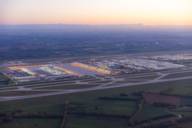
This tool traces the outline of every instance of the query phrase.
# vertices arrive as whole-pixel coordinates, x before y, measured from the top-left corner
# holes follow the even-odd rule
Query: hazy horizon
[[[122,27],[127,28],[177,28],[188,29],[192,29],[192,25],[147,25],[139,23],[137,24],[67,24],[63,23],[57,24],[29,24],[25,23],[27,24],[0,24],[0,27],[6,27],[4,28],[9,27],[34,27],[32,26],[37,27],[37,26],[46,27],[54,27],[52,28],[57,27],[99,27],[97,28],[101,27],[105,27],[110,28],[110,27],[119,28],[124,28]]]
[[[155,0],[133,0],[119,0],[121,1],[113,0],[104,0],[100,1],[90,0],[40,0],[4,0],[0,2],[0,6],[1,10],[0,15],[0,25],[11,25],[34,24],[71,24],[94,25],[111,25],[142,24],[151,26],[171,26],[169,25],[178,26],[192,26],[192,11],[191,4],[192,6],[192,1],[188,0],[161,0],[163,1]]]

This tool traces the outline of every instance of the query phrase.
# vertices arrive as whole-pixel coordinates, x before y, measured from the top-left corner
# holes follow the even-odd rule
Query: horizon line
[[[75,24],[61,23],[52,23],[48,24],[40,23],[31,24],[25,23],[27,24],[0,24],[0,26],[35,26],[42,25],[40,26],[53,25],[58,25],[59,27],[59,25],[63,26],[61,25],[66,26],[138,26],[142,27],[140,26],[145,27],[192,27],[192,25],[148,25],[140,23],[130,24],[77,24],[79,23]]]

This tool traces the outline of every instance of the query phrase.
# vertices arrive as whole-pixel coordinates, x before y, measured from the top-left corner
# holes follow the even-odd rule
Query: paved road
[[[161,83],[165,82],[174,81],[183,80],[192,79],[192,76],[188,76],[186,77],[175,78],[165,79],[157,79],[144,82],[131,83],[119,84],[114,85],[110,86],[101,86],[89,88],[83,89],[78,89],[64,90],[56,92],[45,93],[41,94],[30,95],[24,96],[12,96],[0,97],[0,102],[7,101],[22,100],[22,99],[35,98],[49,96],[59,95],[75,93],[84,92],[100,90],[116,88],[132,86],[146,85],[149,84]]]

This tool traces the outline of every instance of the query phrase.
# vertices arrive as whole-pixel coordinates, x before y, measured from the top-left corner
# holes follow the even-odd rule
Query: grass
[[[136,122],[140,122],[148,120],[155,118],[164,116],[172,114],[165,108],[155,107],[154,107],[150,105],[145,104],[141,111],[135,115],[134,120],[132,121]]]
[[[106,115],[121,116],[130,116],[136,111],[137,107],[137,103],[132,101],[103,101],[99,100],[99,101],[88,103],[80,103],[80,105],[76,105],[75,108],[76,106],[76,111],[78,112],[95,113],[99,114],[101,113]]]
[[[91,117],[74,116],[72,116],[68,118],[67,128],[118,128],[116,127],[120,128],[124,128],[127,127],[127,119],[111,119],[107,118],[107,119],[105,118]]]
[[[49,90],[54,89],[79,89],[86,88],[95,87],[99,85],[100,84],[63,84],[59,85],[46,87],[42,87],[38,88],[38,90],[43,89],[51,89]]]
[[[185,123],[187,122],[179,124],[178,124],[177,128],[191,128],[192,124],[191,122],[189,122]]]
[[[9,101],[0,103],[0,113],[5,112],[11,112],[20,110],[26,112],[51,112],[58,113],[63,112],[64,107],[63,106],[66,101],[69,101],[70,104],[78,103],[82,104],[86,106],[87,111],[93,111],[95,105],[100,106],[99,111],[104,112],[110,114],[124,114],[131,115],[136,107],[135,103],[128,101],[117,101],[119,102],[113,101],[107,101],[99,100],[98,97],[111,96],[117,96],[121,93],[128,94],[135,92],[143,91],[162,92],[170,94],[184,95],[188,95],[192,96],[192,89],[191,82],[192,84],[192,79],[188,80],[184,80],[168,82],[152,84],[137,86],[118,88],[111,89],[107,90],[101,90],[79,93],[53,96],[36,98],[32,99],[27,99],[20,101]],[[120,127],[124,128],[126,125],[126,121],[122,119],[117,118],[115,122],[110,119],[98,119],[95,117],[76,117],[74,116],[69,118],[68,128],[92,128],[96,127],[103,128],[111,128]],[[162,113],[162,109],[157,110],[150,107],[151,106],[146,106],[146,109],[142,112],[140,117],[145,118],[150,118],[146,116],[149,114],[150,117],[156,116],[159,114],[166,114]],[[6,125],[1,126],[0,123],[1,128],[11,128],[16,125],[14,122]],[[25,125],[25,126],[36,123],[32,120],[25,123],[21,121],[21,127]],[[37,120],[38,125],[42,124],[42,128],[44,125],[43,120]],[[53,122],[55,128],[57,128],[59,122],[58,120]],[[30,126],[26,128],[37,128]],[[158,114],[153,116],[153,113]]]
[[[45,106],[49,104],[61,104],[65,102],[65,100],[67,100],[71,102],[95,102],[96,99],[100,96],[111,96],[118,95],[121,93],[125,93],[127,94],[135,92],[144,91],[160,92],[164,92],[172,94],[189,95],[191,95],[192,97],[192,89],[191,82],[192,84],[192,79],[188,80],[185,80],[168,82],[152,84],[137,86],[125,87],[121,88],[117,88],[106,90],[101,90],[93,91],[82,93],[69,94],[65,95],[60,95],[48,97],[43,97],[31,99],[27,99],[20,101],[11,101],[0,103],[3,105],[4,103],[7,107],[4,109],[12,109],[17,108],[17,105],[22,105],[26,106],[22,108],[24,108],[30,106],[32,103],[34,107],[35,106],[40,104],[42,105],[44,104]]]
[[[61,122],[61,120],[55,119],[15,119],[14,121],[10,123],[6,123],[0,124],[0,127],[3,128],[59,128],[59,126]]]
[[[165,76],[163,79],[167,79],[174,78],[182,77],[191,76],[192,74],[192,72],[184,72],[180,73],[176,73]]]
[[[49,91],[3,91],[5,92],[0,92],[0,96],[23,96],[36,94],[49,93]],[[51,92],[51,91],[50,90],[50,92]]]

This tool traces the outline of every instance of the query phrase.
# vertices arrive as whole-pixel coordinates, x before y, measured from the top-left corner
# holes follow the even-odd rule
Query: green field
[[[169,94],[186,95],[192,96],[192,89],[191,82],[192,84],[192,79],[188,80],[184,80],[171,82],[152,84],[137,86],[110,89],[108,90],[101,90],[79,93],[46,97],[37,98],[33,99],[27,99],[19,101],[9,101],[0,103],[0,113],[5,113],[10,116],[12,113],[25,114],[32,114],[43,113],[48,115],[51,114],[62,114],[64,111],[66,100],[69,104],[69,107],[67,119],[67,128],[88,128],[92,127],[106,128],[114,128],[118,127],[120,128],[124,128],[128,126],[128,122],[131,116],[137,111],[138,107],[138,101],[120,100],[113,100],[115,101],[107,100],[102,100],[98,98],[103,97],[121,97],[122,93],[125,97],[129,97],[129,95],[135,92],[145,91],[156,92],[161,92]],[[51,119],[47,118],[40,119],[36,118],[23,119],[17,118],[12,120],[14,121],[0,124],[1,128],[35,128],[41,127],[54,128],[60,127],[61,122],[62,118]],[[136,116],[135,120],[141,120],[160,116],[170,114],[170,111],[164,108],[156,108],[149,106],[145,106]],[[178,111],[174,113],[185,113],[181,111]],[[187,113],[187,114],[192,116],[192,111],[191,114]]]

